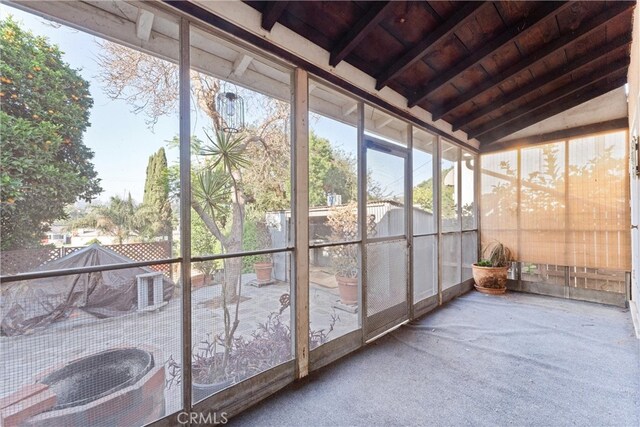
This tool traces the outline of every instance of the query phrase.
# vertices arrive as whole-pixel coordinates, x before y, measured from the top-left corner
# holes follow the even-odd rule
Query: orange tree
[[[0,175],[1,225],[2,238],[0,246],[3,250],[37,246],[52,222],[65,217],[64,207],[80,199],[88,201],[102,191],[92,162],[93,152],[83,144],[83,133],[89,125],[89,112],[93,104],[88,83],[62,59],[62,52],[45,38],[36,36],[22,29],[12,18],[0,19],[0,138],[1,142],[0,159],[1,170]]]

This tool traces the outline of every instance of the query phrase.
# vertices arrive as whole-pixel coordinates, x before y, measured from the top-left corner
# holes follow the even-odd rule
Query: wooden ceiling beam
[[[548,107],[542,108],[537,112],[521,117],[513,123],[496,129],[486,134],[481,139],[481,145],[488,145],[504,137],[548,118],[577,106],[592,99],[605,94],[620,87],[626,83],[626,76],[622,76],[614,80],[591,89],[586,90],[570,95]]]
[[[264,8],[262,15],[261,27],[267,31],[270,31],[278,20],[286,8],[289,2],[287,1],[267,1]]]
[[[602,46],[588,53],[566,65],[558,70],[553,70],[542,77],[534,80],[520,88],[510,93],[504,97],[499,98],[496,102],[479,109],[470,114],[467,114],[452,123],[452,130],[455,131],[464,127],[471,123],[513,103],[551,83],[555,82],[567,75],[578,71],[607,55],[608,55],[628,46],[631,42],[631,35],[625,34]]]
[[[518,148],[528,147],[588,135],[617,130],[628,129],[629,124],[627,117],[602,122],[580,126],[527,137],[492,143],[481,146],[481,154]]]
[[[408,105],[410,108],[424,101],[429,95],[452,81],[469,69],[475,66],[494,52],[514,41],[517,38],[526,34],[534,28],[538,24],[554,17],[559,13],[570,6],[572,2],[545,2],[530,15],[520,20],[508,28],[471,55],[465,58],[450,69],[441,74],[432,80],[420,90],[409,100]]]
[[[443,19],[437,11],[431,5],[428,1],[424,1],[422,4],[426,9],[427,11],[434,19],[439,24],[443,22]]]
[[[609,65],[603,70],[598,70],[595,72],[536,99],[517,109],[502,115],[498,118],[468,132],[468,138],[477,138],[497,128],[508,126],[509,123],[525,115],[529,115],[534,111],[546,106],[585,88],[593,85],[619,72],[628,68],[631,59],[627,57]]]
[[[466,20],[472,16],[476,10],[483,6],[486,2],[478,2],[472,1],[466,3],[463,7],[459,8],[455,13],[414,46],[403,54],[398,60],[394,61],[377,77],[376,90],[379,90],[386,86],[389,82],[422,58],[432,46],[452,34],[465,24]]]
[[[604,11],[581,25],[577,29],[562,36],[541,47],[541,48],[527,56],[517,63],[469,91],[462,94],[446,105],[433,111],[432,116],[434,121],[439,119],[480,95],[499,86],[499,85],[523,71],[537,64],[556,52],[566,47],[591,34],[619,15],[629,10],[635,4],[632,2],[614,2],[606,7]]]
[[[329,64],[334,67],[343,60],[388,14],[391,11],[393,4],[390,0],[385,2],[373,2],[373,4],[354,26],[341,38],[331,52]]]

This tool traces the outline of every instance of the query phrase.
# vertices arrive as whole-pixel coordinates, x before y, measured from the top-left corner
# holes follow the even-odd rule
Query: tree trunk
[[[227,303],[234,303],[237,296],[237,290],[240,284],[242,269],[242,257],[224,259],[224,281],[223,286],[225,287],[224,291],[226,294]],[[227,252],[231,253],[239,251],[239,248],[227,248]]]

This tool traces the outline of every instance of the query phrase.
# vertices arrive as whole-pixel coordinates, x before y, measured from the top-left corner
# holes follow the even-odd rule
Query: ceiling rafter
[[[452,34],[465,24],[467,19],[473,16],[475,12],[487,2],[472,2],[467,3],[461,8],[418,43],[403,54],[401,58],[391,63],[388,68],[377,77],[376,90],[380,90],[385,86],[393,79],[424,57],[430,48],[441,40]]]
[[[343,60],[384,18],[388,15],[391,10],[393,5],[392,1],[384,2],[373,2],[373,4],[367,11],[349,31],[340,39],[335,47],[331,51],[329,64],[334,67]]]
[[[262,14],[261,27],[267,31],[271,31],[271,30],[282,14],[288,5],[289,1],[267,1],[264,7]]]
[[[492,103],[469,114],[467,114],[452,123],[452,127],[453,131],[458,130],[473,122],[507,106],[540,89],[548,84],[558,81],[567,75],[583,69],[603,57],[629,45],[631,41],[631,37],[628,33],[618,37],[609,43],[589,52],[568,64],[558,70],[553,70],[540,78],[536,79],[516,90],[499,99],[499,106]]]
[[[537,64],[556,52],[566,47],[591,34],[616,17],[632,8],[635,3],[629,2],[617,2],[607,6],[603,12],[592,18],[575,30],[562,36],[543,46],[533,53],[494,77],[487,80],[468,92],[463,94],[444,106],[436,109],[432,112],[433,121],[439,119],[480,95],[494,88],[523,71]]]
[[[533,29],[538,24],[552,18],[570,6],[572,2],[547,2],[538,8],[530,15],[520,20],[505,31],[501,33],[470,56],[468,56],[451,68],[432,80],[410,99],[407,106],[410,108],[424,101],[432,93],[449,83],[456,78],[469,69],[475,66],[494,52],[512,42],[517,38],[523,36]]]
[[[422,4],[430,15],[435,19],[438,24],[442,23],[443,21],[442,17],[440,15],[431,5],[428,1],[424,1]]]
[[[521,117],[548,105],[585,88],[592,86],[618,72],[627,68],[630,62],[629,58],[625,58],[608,65],[605,70],[599,70],[547,94],[536,99],[517,109],[500,116],[498,120],[491,121],[483,125],[468,132],[469,138],[477,138],[499,127],[508,126],[509,123]]]
[[[609,92],[620,87],[626,83],[626,76],[622,76],[612,81],[577,93],[569,95],[562,100],[550,106],[539,109],[539,112],[530,114],[520,118],[517,122],[495,129],[484,136],[481,140],[481,146],[488,145],[504,137],[548,118],[577,106],[585,102]]]

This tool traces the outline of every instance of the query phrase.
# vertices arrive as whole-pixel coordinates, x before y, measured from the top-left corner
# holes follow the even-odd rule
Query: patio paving
[[[349,356],[312,374],[305,380],[293,384],[232,420],[231,425],[254,426],[384,426],[388,425],[473,426],[568,426],[640,426],[640,341],[635,336],[628,310],[616,307],[517,293],[497,297],[471,292],[452,301],[442,308],[387,335]]]
[[[164,363],[172,356],[176,361],[181,362],[181,298],[175,298],[159,311],[138,313],[112,318],[98,319],[79,310],[69,319],[51,324],[47,328],[28,335],[9,337],[0,337],[0,355],[5,367],[0,383],[0,397],[12,392],[24,385],[32,382],[34,375],[53,366],[114,347],[149,345],[157,349],[157,363]],[[259,288],[246,284],[255,279],[255,274],[244,274],[243,278],[242,295],[249,298],[240,304],[239,315],[240,322],[236,335],[249,338],[260,322],[264,322],[269,314],[280,309],[279,300],[282,294],[290,292],[289,284],[281,282]],[[338,298],[336,289],[330,289],[312,283],[310,291],[310,316],[312,329],[327,329],[333,313],[337,314],[338,319],[328,339],[333,339],[358,327],[358,315],[332,309],[332,305]],[[222,309],[213,309],[209,302],[220,294],[220,285],[203,287],[194,291],[192,295],[192,340],[195,345],[209,333],[219,333],[222,329]],[[178,411],[181,406],[181,393],[178,387],[165,391],[167,413]],[[290,310],[286,309],[281,316],[284,323],[289,324]]]

